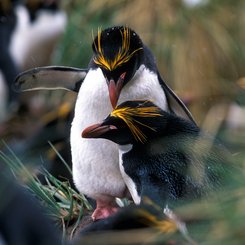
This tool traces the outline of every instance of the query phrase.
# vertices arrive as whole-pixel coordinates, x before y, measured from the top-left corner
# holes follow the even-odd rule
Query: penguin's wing
[[[188,120],[192,122],[196,125],[196,123],[191,113],[185,105],[181,100],[168,85],[164,82],[159,73],[158,74],[158,78],[165,92],[167,99],[170,111],[176,114],[176,115]]]
[[[48,90],[63,89],[78,92],[79,89],[83,81],[87,74],[88,70],[86,69],[82,69],[70,67],[60,66],[47,66],[45,67],[39,67],[31,69],[19,74],[16,78],[13,89],[18,92],[22,91],[41,90],[45,89]]]

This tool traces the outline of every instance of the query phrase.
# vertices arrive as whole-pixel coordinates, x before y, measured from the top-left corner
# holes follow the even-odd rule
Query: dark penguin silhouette
[[[223,160],[218,149],[211,148],[211,141],[201,131],[195,124],[168,112],[162,110],[150,101],[129,101],[121,104],[101,123],[93,125],[85,129],[82,133],[83,138],[102,138],[111,140],[119,145],[120,170],[135,203],[139,204],[143,196],[146,196],[162,207],[168,204],[174,203],[178,200],[194,199],[208,194],[210,190],[215,189],[220,185],[220,178],[224,170],[222,166]]]
[[[140,205],[131,205],[122,208],[116,213],[105,219],[94,222],[86,227],[82,228],[75,237],[74,244],[92,244],[96,243],[105,244],[145,244],[143,243],[152,244],[164,244],[165,241],[173,240],[172,235],[178,232],[183,233],[191,245],[192,243],[187,234],[187,230],[185,224],[170,210],[166,210],[166,213],[161,209],[155,205],[151,204],[147,201]],[[166,235],[165,240],[158,237],[164,234]]]
[[[16,13],[15,12],[15,8],[19,1],[9,1],[7,0],[0,4],[0,60],[0,72],[2,72],[4,80],[6,81],[6,83],[8,91],[8,102],[12,102],[17,100],[17,96],[18,94],[12,90],[12,86],[15,79],[15,78],[19,72],[20,71],[10,51],[10,46],[12,38],[13,35],[16,27],[17,21]]]
[[[0,161],[0,197],[1,201],[0,206],[0,244],[17,245],[51,245],[55,244],[59,245],[63,244],[67,244],[64,240],[62,243],[62,233],[55,227],[54,222],[47,217],[47,214],[40,204],[38,200],[31,195],[28,190],[17,184],[11,175],[9,169],[5,168],[3,164]]]

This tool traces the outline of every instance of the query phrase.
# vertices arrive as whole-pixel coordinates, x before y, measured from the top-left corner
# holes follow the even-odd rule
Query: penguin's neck
[[[119,159],[121,162],[123,155],[128,155],[138,157],[136,156],[141,155],[145,153],[146,153],[146,149],[148,144],[134,143],[135,144],[119,145],[118,144],[119,154]]]
[[[119,145],[118,147],[119,149],[119,153],[122,154],[129,152],[132,148],[134,146],[131,144],[128,144],[124,145]]]
[[[163,128],[158,130],[159,131],[159,135],[158,133],[157,136],[162,137],[180,135],[198,135],[200,131],[199,127],[197,126],[193,123],[171,113],[168,113],[166,117],[165,124]]]
[[[132,167],[130,163],[126,160],[126,162],[124,162],[124,155],[129,153],[130,152],[131,152],[133,146],[132,144],[129,144],[125,145],[119,145],[119,166],[121,174],[131,194],[133,200],[135,204],[140,204],[141,200],[141,198],[139,192],[139,186],[132,178],[132,170],[131,172]]]
[[[144,65],[141,65],[130,82],[127,83],[122,90],[118,103],[119,104],[130,99],[131,100],[150,100],[164,111],[169,111],[166,95],[159,82],[157,74],[150,70]]]

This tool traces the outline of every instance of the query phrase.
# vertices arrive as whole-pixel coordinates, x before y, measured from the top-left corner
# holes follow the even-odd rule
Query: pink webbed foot
[[[113,203],[104,202],[100,200],[97,200],[96,203],[96,208],[93,213],[92,216],[92,218],[95,222],[95,220],[104,219],[117,212],[118,208],[119,207],[116,207],[115,203],[111,204]]]

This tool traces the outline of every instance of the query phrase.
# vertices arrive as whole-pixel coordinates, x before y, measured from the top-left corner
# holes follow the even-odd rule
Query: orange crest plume
[[[124,27],[122,32],[120,29],[122,41],[122,45],[119,50],[117,54],[115,56],[113,60],[108,60],[104,55],[103,50],[101,46],[101,29],[98,29],[97,45],[95,42],[94,45],[95,49],[98,55],[94,58],[94,62],[98,65],[102,66],[106,69],[110,71],[114,70],[115,69],[122,64],[128,62],[135,52],[139,51],[139,50],[143,49],[142,47],[135,50],[131,52],[129,51],[130,47],[130,29],[126,27]]]
[[[147,137],[144,134],[139,128],[136,124],[139,124],[152,130],[155,131],[155,129],[147,125],[140,122],[133,117],[153,117],[162,116],[159,112],[159,108],[155,106],[150,106],[148,107],[135,107],[137,108],[128,107],[116,108],[110,115],[114,117],[117,117],[123,120],[127,125],[131,131],[137,141],[139,141],[142,143],[146,142]],[[145,102],[150,102],[148,101],[147,101]]]

